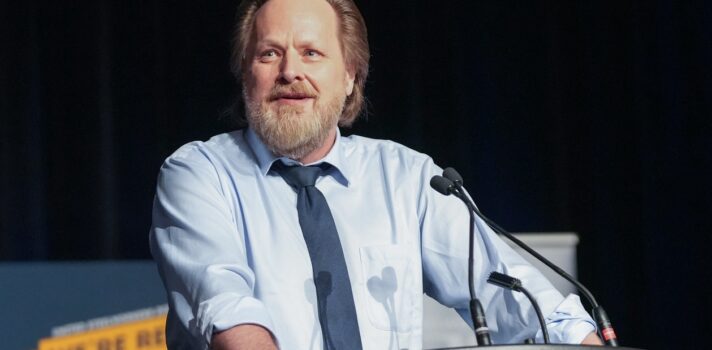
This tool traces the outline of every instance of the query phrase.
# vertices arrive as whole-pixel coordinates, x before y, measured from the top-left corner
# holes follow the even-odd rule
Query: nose
[[[298,53],[294,50],[288,50],[285,54],[281,62],[280,73],[278,79],[283,83],[289,84],[295,81],[299,81],[304,80],[303,62],[302,62]]]

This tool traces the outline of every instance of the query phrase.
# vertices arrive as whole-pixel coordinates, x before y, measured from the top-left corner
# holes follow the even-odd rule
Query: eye
[[[259,56],[260,61],[267,62],[274,60],[278,55],[277,51],[273,49],[269,49],[260,53]]]
[[[322,55],[319,51],[310,49],[306,49],[304,53],[304,56],[311,59],[316,59],[321,57]]]

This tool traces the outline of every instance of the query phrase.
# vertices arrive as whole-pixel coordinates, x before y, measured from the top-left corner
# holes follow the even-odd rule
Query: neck
[[[315,162],[325,157],[329,152],[332,148],[335,143],[336,139],[336,126],[330,130],[323,144],[297,161],[301,162],[303,164],[307,164]]]

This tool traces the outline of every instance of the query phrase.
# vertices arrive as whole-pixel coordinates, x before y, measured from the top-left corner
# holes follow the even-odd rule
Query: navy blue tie
[[[328,163],[321,166],[286,166],[278,160],[273,167],[298,194],[297,201],[298,218],[311,260],[318,303],[318,315],[324,342],[324,350],[362,349],[361,340],[351,286],[342,248],[332,215],[324,195],[315,186],[315,182],[322,172],[322,167],[329,167]]]

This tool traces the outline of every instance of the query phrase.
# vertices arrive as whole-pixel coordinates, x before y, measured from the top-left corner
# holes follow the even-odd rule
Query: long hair
[[[368,71],[370,53],[365,22],[359,10],[352,0],[325,0],[330,4],[336,13],[339,20],[339,35],[346,66],[355,72],[353,93],[346,98],[343,111],[339,121],[339,126],[350,127],[365,107],[364,89]],[[236,17],[236,25],[234,30],[231,60],[231,70],[237,80],[241,82],[245,72],[249,46],[252,35],[257,10],[269,0],[243,0],[239,5]]]

